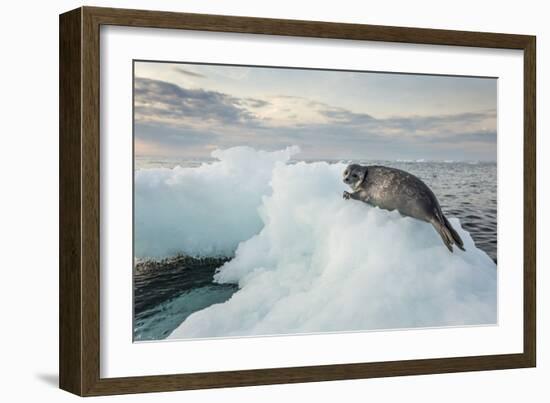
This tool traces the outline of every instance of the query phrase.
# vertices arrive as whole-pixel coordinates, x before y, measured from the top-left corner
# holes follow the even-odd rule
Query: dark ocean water
[[[213,276],[216,270],[226,262],[229,258],[196,258],[185,256],[180,256],[158,261],[137,262],[134,269],[134,340],[138,341],[163,339],[168,335],[191,314],[214,304],[226,301],[237,289],[236,285],[213,283]],[[447,217],[458,217],[464,229],[470,232],[478,248],[484,251],[496,262],[497,258],[497,168],[496,163],[442,162],[430,162],[356,161],[360,163],[385,165],[405,170],[419,177],[431,188],[438,199],[444,212]],[[178,164],[184,166],[197,166],[203,161],[169,161],[144,160],[137,162],[136,167],[174,166]]]
[[[212,281],[215,270],[228,260],[227,258],[196,258],[185,256],[179,256],[159,261],[147,261],[137,263],[134,268],[134,341],[163,339],[192,313],[217,303],[226,301],[237,289],[237,285],[227,284],[217,284]]]

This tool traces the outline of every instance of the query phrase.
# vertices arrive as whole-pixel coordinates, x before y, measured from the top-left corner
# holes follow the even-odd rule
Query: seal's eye
[[[352,176],[353,178],[357,178],[359,176],[356,174],[352,174]]]

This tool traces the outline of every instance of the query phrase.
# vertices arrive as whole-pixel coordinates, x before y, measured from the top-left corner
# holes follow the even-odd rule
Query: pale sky
[[[213,149],[244,145],[265,150],[280,149],[290,145],[299,145],[302,151],[298,157],[309,159],[361,159],[496,160],[496,123],[497,79],[481,78],[274,68],[206,65],[181,63],[135,62],[135,150],[137,156],[200,158],[208,157]]]

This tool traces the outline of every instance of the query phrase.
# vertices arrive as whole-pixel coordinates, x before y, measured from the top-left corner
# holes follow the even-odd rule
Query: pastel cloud
[[[312,158],[354,158],[377,159],[412,158],[453,159],[496,159],[496,112],[494,108],[468,112],[425,115],[396,115],[379,118],[359,108],[355,110],[336,105],[318,101],[310,96],[268,95],[264,97],[239,96],[203,88],[191,88],[166,81],[147,78],[135,77],[135,103],[136,143],[143,145],[137,152],[148,150],[154,154],[194,153],[207,156],[213,143],[220,149],[244,144],[268,150],[278,149],[290,144],[298,144],[304,151],[304,156]],[[180,73],[201,78],[202,74],[180,69]]]

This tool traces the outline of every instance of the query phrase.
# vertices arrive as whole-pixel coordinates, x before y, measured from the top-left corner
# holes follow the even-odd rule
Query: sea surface
[[[186,256],[177,256],[158,261],[138,261],[134,268],[134,341],[140,341],[164,339],[192,313],[214,304],[226,301],[237,289],[237,285],[219,284],[212,282],[215,271],[226,262],[229,258],[197,258]],[[445,215],[459,218],[462,226],[471,234],[478,248],[486,252],[497,263],[497,164],[492,162],[418,161],[343,161],[348,163],[354,162],[369,165],[378,164],[402,169],[419,177],[431,188],[438,199]],[[135,169],[182,166],[193,167],[213,160],[193,160],[146,158],[136,158]],[[342,161],[326,161],[330,163]]]

